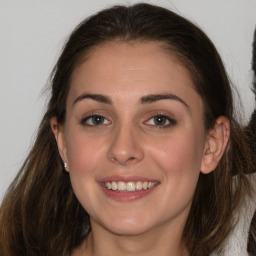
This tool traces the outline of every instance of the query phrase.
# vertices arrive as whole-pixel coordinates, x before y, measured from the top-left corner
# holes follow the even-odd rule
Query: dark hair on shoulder
[[[250,122],[246,128],[247,133],[249,138],[250,138],[249,143],[251,154],[253,158],[252,160],[253,162],[252,172],[255,173],[254,176],[256,175],[256,109],[255,109],[251,116]],[[249,234],[248,251],[250,256],[252,256],[256,255],[256,210],[255,212],[251,222],[250,230]],[[252,69],[254,74],[253,87],[253,91],[255,95],[255,103],[256,101],[256,28],[254,32],[253,48]]]
[[[184,18],[164,8],[147,4],[137,4],[129,7],[121,6],[115,6],[90,17],[82,22],[71,34],[61,54],[52,74],[51,85],[51,97],[45,114],[39,128],[36,140],[30,153],[16,178],[12,183],[3,201],[0,212],[0,247],[4,256],[29,255],[70,255],[72,249],[79,245],[90,231],[89,217],[77,200],[73,192],[68,175],[64,169],[50,125],[50,119],[56,116],[59,123],[64,123],[66,103],[72,72],[81,59],[95,47],[103,43],[111,41],[153,41],[162,42],[165,48],[177,56],[180,61],[190,72],[194,85],[204,104],[205,129],[213,128],[216,119],[220,116],[225,116],[230,120],[231,133],[229,143],[224,155],[217,168],[211,173],[207,175],[200,175],[189,216],[184,231],[184,241],[191,256],[205,256],[220,247],[232,228],[233,223],[232,216],[240,207],[241,200],[248,190],[248,181],[244,173],[248,171],[250,159],[247,149],[245,133],[234,117],[234,110],[230,83],[220,57],[211,41],[199,28]]]

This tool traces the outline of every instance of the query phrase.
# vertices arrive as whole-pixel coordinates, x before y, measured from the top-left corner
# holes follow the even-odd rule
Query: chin
[[[120,218],[116,217],[110,221],[108,220],[101,224],[103,228],[104,228],[112,233],[119,235],[128,236],[134,236],[142,234],[146,232],[152,228],[153,226],[151,222],[151,224],[146,222],[145,218],[135,218],[128,217],[124,218]]]
[[[140,226],[136,225],[138,226],[126,226],[120,227],[114,226],[116,227],[111,227],[111,229],[108,229],[110,232],[120,236],[137,236],[142,234],[145,233],[150,230],[149,228]]]

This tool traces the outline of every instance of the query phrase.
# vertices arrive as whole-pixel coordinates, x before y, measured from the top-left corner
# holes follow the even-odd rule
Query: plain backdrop
[[[140,1],[110,0],[0,0],[0,127],[0,202],[11,181],[15,176],[29,151],[35,137],[37,128],[44,111],[47,93],[43,93],[43,89],[46,84],[52,69],[57,59],[65,40],[75,26],[86,17],[106,7],[116,4],[132,4]],[[231,79],[238,89],[240,93],[244,110],[242,123],[246,124],[255,105],[254,97],[251,91],[252,83],[251,65],[253,32],[256,24],[256,0],[169,0],[153,1],[148,2],[166,7],[188,18],[202,28],[209,36],[219,50]]]

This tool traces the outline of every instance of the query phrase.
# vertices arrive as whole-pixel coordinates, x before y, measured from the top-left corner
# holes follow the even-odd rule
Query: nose
[[[144,157],[143,145],[142,144],[140,138],[140,136],[136,130],[136,128],[132,129],[132,127],[129,128],[127,127],[123,128],[120,128],[116,131],[114,133],[108,151],[107,156],[109,160],[117,164],[125,166],[126,165],[135,164],[141,161]]]

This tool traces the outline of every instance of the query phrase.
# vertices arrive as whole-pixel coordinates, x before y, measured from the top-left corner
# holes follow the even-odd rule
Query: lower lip
[[[124,192],[115,190],[110,190],[105,187],[101,184],[100,185],[101,187],[106,196],[116,201],[122,202],[126,202],[133,201],[141,199],[145,197],[153,191],[157,186],[155,186],[149,189],[145,190],[141,190],[130,192]]]

